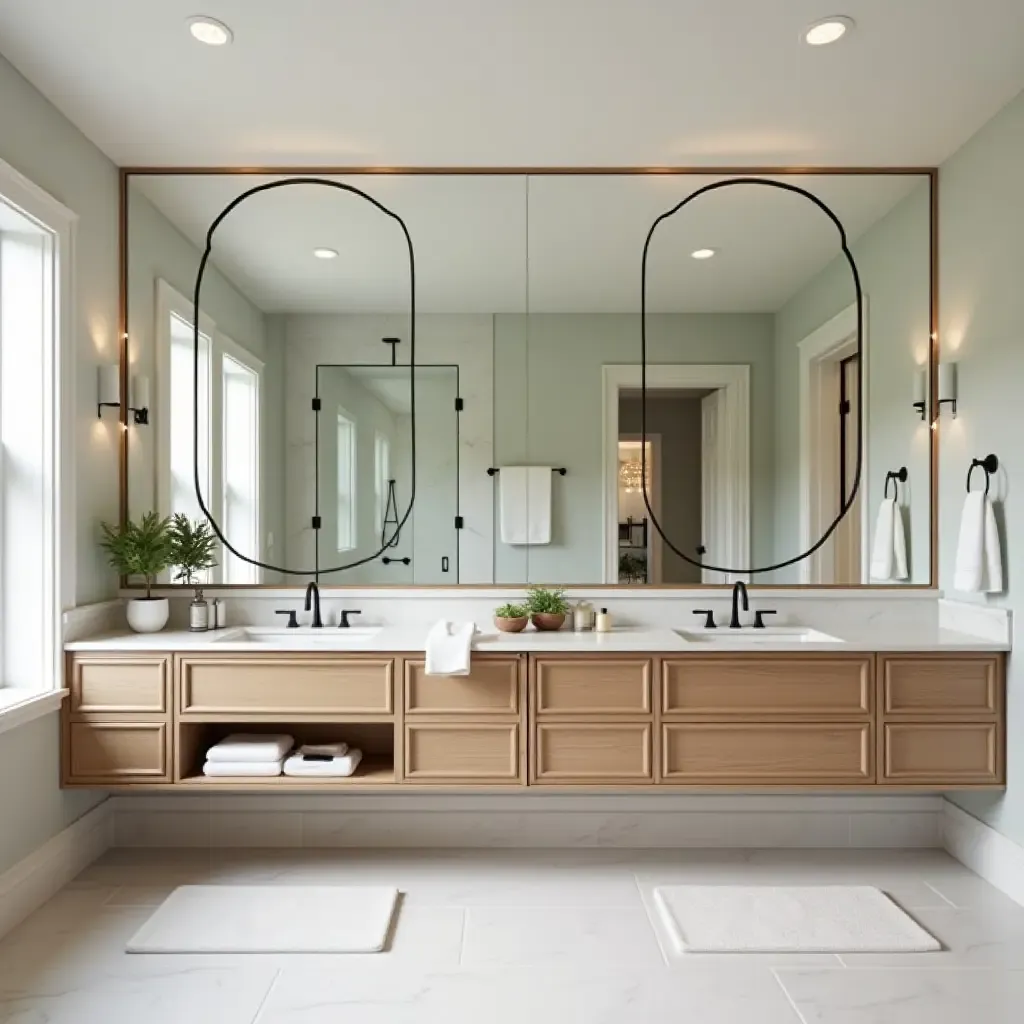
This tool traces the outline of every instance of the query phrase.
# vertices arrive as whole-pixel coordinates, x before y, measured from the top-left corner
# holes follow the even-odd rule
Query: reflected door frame
[[[748,364],[649,364],[647,368],[647,391],[714,388],[723,392],[722,421],[723,425],[722,454],[723,466],[727,466],[723,490],[723,506],[726,512],[722,533],[727,545],[720,558],[725,565],[749,566],[750,561],[750,368]],[[638,390],[641,385],[641,367],[637,364],[604,364],[603,369],[603,521],[604,559],[602,583],[613,584],[618,582],[618,473],[619,399],[621,390]]]
[[[838,381],[841,361],[857,353],[857,308],[854,302],[799,342],[800,483],[799,520],[799,550],[808,550],[822,535],[835,517],[826,497],[834,495],[839,482],[824,455],[838,444],[838,420],[828,381],[831,375]],[[869,473],[867,415],[869,406],[868,371],[868,297],[863,298],[860,363],[862,428],[861,433],[861,474],[858,500],[851,509],[852,514],[860,506],[860,583],[867,583],[870,557],[867,492]],[[800,563],[800,584],[832,583],[834,559],[830,543]]]

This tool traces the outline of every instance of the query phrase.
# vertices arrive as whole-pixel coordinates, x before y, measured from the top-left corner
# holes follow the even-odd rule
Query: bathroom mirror
[[[821,197],[842,221],[861,275],[865,315],[858,359],[854,285],[835,228],[814,204],[778,189],[726,188],[703,195],[657,229],[647,262],[647,401],[640,392],[641,254],[651,223],[690,193],[732,175],[452,173],[325,175],[366,191],[406,221],[416,251],[416,369],[411,369],[408,261],[395,226],[332,194],[325,202],[280,188],[268,204],[233,210],[236,226],[212,252],[201,300],[200,468],[231,546],[282,570],[314,570],[330,585],[550,584],[648,586],[722,585],[742,574],[704,569],[685,560],[737,570],[791,560],[815,544],[852,489],[859,453],[862,479],[849,514],[819,551],[754,581],[786,585],[930,585],[932,578],[931,384],[933,180],[928,173],[827,173],[780,176]],[[152,404],[148,425],[125,425],[127,510],[199,513],[192,484],[192,289],[208,226],[226,205],[251,186],[283,175],[126,172],[124,193],[128,380],[149,379]],[[305,580],[222,554],[213,583],[295,585]],[[376,554],[396,506],[401,519],[412,497],[415,437],[416,502],[396,541],[365,564],[337,573],[328,569]],[[881,506],[895,494],[903,544],[876,535]],[[671,546],[654,530],[643,495],[645,470],[649,500]],[[516,469],[543,483],[516,494]]]

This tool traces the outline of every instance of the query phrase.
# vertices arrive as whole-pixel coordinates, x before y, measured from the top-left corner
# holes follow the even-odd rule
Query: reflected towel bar
[[[973,459],[967,474],[966,489],[970,493],[971,479],[974,469],[980,467],[985,472],[985,484],[984,493],[987,495],[990,489],[991,477],[998,469],[999,465],[999,459],[993,454],[989,454],[983,459]]]
[[[564,477],[567,473],[567,469],[564,467],[553,467],[552,472]],[[496,467],[491,467],[487,469],[487,474],[492,477],[499,473],[500,469]]]
[[[888,498],[888,489],[891,480],[893,482],[894,490],[894,498],[898,501],[899,496],[898,487],[898,483],[906,483],[908,476],[908,471],[905,466],[896,471],[888,471],[886,474],[884,492],[883,494],[884,498]]]

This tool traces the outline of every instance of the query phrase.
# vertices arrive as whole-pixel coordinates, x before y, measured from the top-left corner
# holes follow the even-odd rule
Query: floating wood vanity
[[[407,653],[295,652],[221,652],[202,651],[71,651],[65,664],[70,697],[63,706],[63,784],[70,787],[236,791],[376,791],[394,789],[622,788],[949,789],[1001,788],[1005,782],[1004,719],[1005,657],[1002,653],[741,652],[603,653],[475,653],[470,677],[426,677],[422,657]],[[210,779],[200,773],[207,748],[229,732],[285,729],[301,741],[341,738],[364,750],[364,762],[350,779]]]

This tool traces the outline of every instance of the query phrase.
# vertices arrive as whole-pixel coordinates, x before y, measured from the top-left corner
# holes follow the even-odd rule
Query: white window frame
[[[377,527],[383,537],[384,524],[387,511],[387,504],[391,467],[391,440],[388,435],[380,431],[374,431],[374,466],[375,494]],[[382,459],[382,453],[386,453],[387,459]]]
[[[49,235],[50,280],[53,285],[49,311],[53,348],[44,353],[44,386],[42,395],[44,503],[43,533],[50,543],[44,543],[41,570],[45,609],[42,675],[38,689],[4,688],[0,679],[0,732],[56,709],[64,696],[62,613],[74,607],[76,598],[75,435],[77,425],[75,337],[76,307],[75,254],[78,216],[5,162],[0,159],[0,194],[6,204],[16,209]]]
[[[342,486],[340,430],[342,422],[348,425],[348,446],[349,452],[347,480],[348,536],[348,543],[343,546],[340,531],[341,516],[336,514],[335,546],[339,554],[353,551],[358,548],[358,520],[356,503],[357,499],[357,472],[358,444],[356,420],[342,406],[336,408],[336,465],[337,471],[335,502],[340,499]]]

